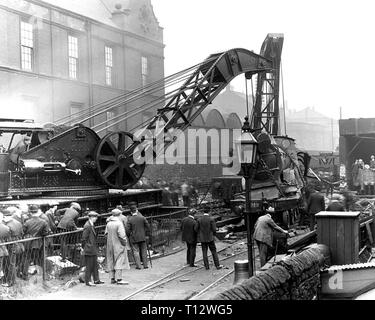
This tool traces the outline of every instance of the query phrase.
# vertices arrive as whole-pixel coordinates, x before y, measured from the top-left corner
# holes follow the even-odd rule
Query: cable
[[[125,120],[130,117],[128,114],[139,110],[141,111],[145,111],[150,109],[161,103],[167,99],[169,95],[171,95],[176,92],[177,92],[181,89],[179,88],[176,89],[161,96],[156,99],[146,103],[136,108],[119,115],[111,119],[107,120],[103,123],[97,125],[91,128],[93,129],[97,128],[105,123],[107,123],[116,119],[120,119]],[[138,98],[134,99],[132,99],[127,101],[126,103],[129,103],[138,100]],[[110,124],[110,126],[113,126],[117,124],[122,121],[118,121],[118,122]],[[186,77],[182,78],[177,81],[179,82],[185,79]],[[178,83],[176,82],[177,83],[173,83],[170,85],[174,85]],[[137,113],[132,116],[139,114],[140,112]],[[117,104],[118,107],[121,104]],[[115,107],[116,106],[112,106],[111,108]],[[149,105],[147,108],[145,106]],[[125,103],[120,103],[123,104]]]
[[[283,101],[283,105],[284,121],[284,128],[285,136],[287,136],[287,132],[286,117],[286,107],[285,103],[284,88],[283,71],[282,63],[280,61],[281,77],[282,91]]]
[[[141,98],[151,92],[156,92],[163,89],[171,83],[176,82],[179,76],[183,78],[186,73],[193,70],[197,70],[197,68],[207,64],[214,60],[214,58],[210,58],[201,63],[176,73],[152,83],[138,88],[129,93],[124,94],[81,110],[71,115],[64,117],[56,121],[58,122],[56,123],[67,124],[71,122],[72,118],[76,117],[75,121],[79,122],[83,122],[87,121],[108,111],[124,103],[126,103],[129,98],[135,99],[137,97]],[[93,107],[96,113],[92,116],[91,114]],[[82,117],[86,116],[88,117],[86,118],[77,119],[78,117]]]

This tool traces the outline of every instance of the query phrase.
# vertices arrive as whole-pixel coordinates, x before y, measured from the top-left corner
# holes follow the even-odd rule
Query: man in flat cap
[[[24,243],[14,242],[16,243],[10,244],[7,247],[9,255],[5,259],[5,266],[4,270],[5,274],[3,286],[13,286],[16,281],[16,275],[21,276],[21,272],[22,266],[24,259],[23,255],[24,251]],[[14,208],[13,207],[9,210],[4,210],[4,218],[3,223],[9,228],[10,234],[8,241],[15,241],[23,239],[23,226],[18,220],[13,217]],[[14,209],[18,210],[17,208]]]
[[[85,284],[88,286],[94,286],[105,282],[100,281],[99,277],[97,257],[98,256],[97,233],[94,226],[99,216],[97,212],[91,211],[88,215],[88,220],[85,224],[83,230],[82,239],[82,243],[83,253],[85,257],[85,264],[86,268],[85,275]],[[94,283],[90,282],[92,276],[94,281]]]
[[[64,213],[57,227],[57,233],[65,233],[71,231],[77,230],[78,228],[76,224],[81,211],[81,207],[77,202],[72,202],[69,208],[66,208]],[[68,244],[74,244],[78,241],[75,236],[67,235],[62,235],[60,238],[62,262],[65,262],[68,254]],[[57,211],[61,212],[65,209]]]
[[[47,222],[41,218],[41,212],[39,206],[35,205],[30,205],[29,210],[31,217],[24,223],[23,230],[25,237],[37,238],[47,236],[50,232],[50,230]],[[32,261],[36,265],[43,266],[43,243],[42,239],[38,239],[24,243],[26,261],[24,265],[23,276],[27,279],[29,265]]]

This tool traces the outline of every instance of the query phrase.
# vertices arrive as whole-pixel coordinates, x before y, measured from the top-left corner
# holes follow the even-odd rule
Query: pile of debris
[[[374,204],[375,200],[375,199],[359,199],[353,203],[353,211],[359,211],[360,213],[360,220],[362,220],[372,216],[374,212],[375,208]]]

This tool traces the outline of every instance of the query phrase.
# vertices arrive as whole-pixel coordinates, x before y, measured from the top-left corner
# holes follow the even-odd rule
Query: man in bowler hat
[[[195,219],[194,215],[196,214],[196,210],[194,209],[190,209],[189,211],[189,215],[183,219],[181,223],[182,237],[182,241],[186,242],[187,246],[187,254],[186,258],[187,260],[187,264],[192,267],[196,267],[195,263],[194,265],[196,255],[197,237],[197,233],[194,229],[197,222]]]

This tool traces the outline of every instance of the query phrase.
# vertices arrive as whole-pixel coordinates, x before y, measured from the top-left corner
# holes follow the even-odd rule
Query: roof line
[[[102,4],[111,15],[112,13],[109,8],[105,3],[103,0],[100,0],[100,1]]]

